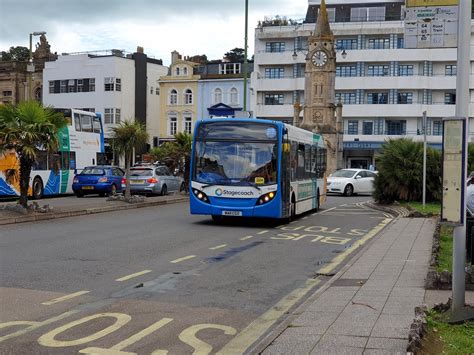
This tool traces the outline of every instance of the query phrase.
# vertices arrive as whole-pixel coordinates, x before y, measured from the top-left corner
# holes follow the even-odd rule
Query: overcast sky
[[[209,59],[221,59],[224,53],[236,47],[244,48],[244,14],[245,0],[40,0],[0,0],[0,50],[7,50],[12,46],[22,46],[29,47],[29,33],[36,31],[46,31],[52,52],[62,53],[100,50],[116,48],[133,53],[138,45],[144,47],[146,54],[152,57],[163,59],[165,65],[169,65],[171,51],[176,50],[184,55],[206,54]],[[249,0],[249,53],[253,55],[254,41],[254,30],[259,19],[278,15],[300,20],[305,16],[309,0]],[[32,48],[39,41],[39,37],[34,37]]]

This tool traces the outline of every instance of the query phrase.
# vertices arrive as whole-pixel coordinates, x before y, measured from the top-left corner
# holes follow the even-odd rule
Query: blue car
[[[98,194],[101,196],[112,195],[123,190],[125,186],[124,171],[118,167],[110,166],[90,166],[83,169],[80,173],[75,175],[72,187],[74,194],[78,197],[82,197],[87,194]]]

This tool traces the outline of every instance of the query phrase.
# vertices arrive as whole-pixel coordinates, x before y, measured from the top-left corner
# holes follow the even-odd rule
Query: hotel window
[[[280,67],[276,68],[265,68],[265,78],[268,79],[279,79],[284,77],[284,68]]]
[[[121,91],[121,80],[120,78],[116,78],[115,81],[115,87],[116,91]]]
[[[193,103],[193,94],[191,89],[186,89],[185,94],[184,100],[186,105],[189,105]]]
[[[217,104],[222,102],[222,90],[220,88],[216,88],[214,91],[214,103]]]
[[[169,135],[173,136],[174,135],[177,133],[177,119],[176,114],[169,114],[168,118],[169,124]]]
[[[118,124],[121,122],[121,109],[116,108],[115,111],[115,123]]]
[[[373,121],[364,121],[363,123],[362,130],[363,130],[362,134],[365,135],[372,135],[373,133],[373,128],[374,124]]]
[[[413,71],[413,65],[400,65],[399,68],[399,76],[413,76],[414,72]]]
[[[66,93],[67,91],[67,86],[68,80],[61,80],[60,83],[60,93]]]
[[[385,21],[385,7],[360,7],[356,8],[351,8],[350,19],[351,22],[355,22],[378,21]]]
[[[266,52],[284,52],[285,50],[285,42],[266,42]]]
[[[369,38],[368,43],[368,49],[389,49],[390,47],[390,39],[388,38]]]
[[[50,94],[55,93],[55,81],[49,81],[49,92]]]
[[[433,126],[433,135],[436,136],[441,136],[443,133],[443,122],[440,120],[435,120],[432,122]]]
[[[456,94],[454,93],[445,93],[445,99],[444,103],[447,104],[453,105],[456,104]]]
[[[152,85],[150,88],[150,94],[153,94],[154,92],[154,88]]]
[[[397,95],[397,104],[412,104],[413,102],[413,93],[411,92],[399,92]]]
[[[367,96],[367,103],[370,104],[387,104],[388,102],[388,94],[387,92],[383,92],[381,93],[368,93]]]
[[[158,95],[160,94],[160,90],[159,87],[156,87],[155,90],[155,94]]]
[[[374,121],[374,135],[383,135],[384,129],[384,119],[378,119]]]
[[[95,78],[90,78],[89,81],[89,92],[94,92],[95,90]]]
[[[356,67],[357,66],[349,65],[340,65],[336,67],[336,76],[341,77],[353,77],[357,76]]]
[[[107,91],[114,91],[114,88],[115,78],[111,77],[108,77],[104,78],[104,90]]]
[[[358,133],[358,121],[356,120],[349,120],[348,123],[348,134],[351,135],[357,135]]]
[[[339,50],[344,50],[342,49],[349,50],[356,50],[357,48],[357,39],[338,39],[336,42],[336,48]]]
[[[368,67],[367,76],[389,76],[389,65],[369,65]]]
[[[386,123],[387,135],[405,135],[406,133],[406,120],[396,120],[398,121],[392,120],[387,120]]]
[[[78,79],[77,82],[77,92],[83,92],[83,79]]]
[[[178,95],[176,90],[174,89],[173,88],[170,92],[169,100],[169,104],[172,105],[177,105],[177,101]]]
[[[336,92],[335,96],[337,104],[339,101],[343,104],[355,104],[356,102],[356,93],[354,92]]]
[[[68,90],[67,88],[68,93],[72,93],[77,92],[77,88],[75,84],[76,82],[77,81],[73,79],[69,79],[71,80],[68,80]]]
[[[264,97],[264,104],[267,105],[282,105],[284,104],[283,99],[284,101],[284,95],[282,94],[270,94],[266,93]]]
[[[192,118],[190,114],[185,114],[184,119],[184,132],[188,134],[191,134],[192,132]]]
[[[230,104],[233,105],[237,105],[238,103],[238,90],[235,88],[231,88],[230,93]]]
[[[395,48],[402,49],[404,48],[404,38],[399,38],[401,37],[397,38],[397,47]]]
[[[104,111],[104,124],[112,124],[114,123],[113,118],[113,113],[114,109],[112,108],[105,108]]]
[[[455,65],[445,65],[445,75],[448,76],[456,76],[457,74],[457,66]]]

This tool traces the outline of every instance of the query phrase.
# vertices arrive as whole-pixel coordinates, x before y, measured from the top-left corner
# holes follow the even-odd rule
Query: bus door
[[[282,137],[281,159],[280,178],[280,189],[282,205],[282,217],[286,217],[290,215],[290,204],[291,200],[290,188],[291,166],[290,155],[291,145],[288,136],[288,130],[289,129],[285,128],[281,131],[283,132]]]

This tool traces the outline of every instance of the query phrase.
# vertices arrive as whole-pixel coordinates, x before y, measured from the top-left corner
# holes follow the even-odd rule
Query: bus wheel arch
[[[32,183],[32,198],[35,199],[40,199],[43,197],[44,193],[44,186],[42,178],[39,176],[35,176]]]

